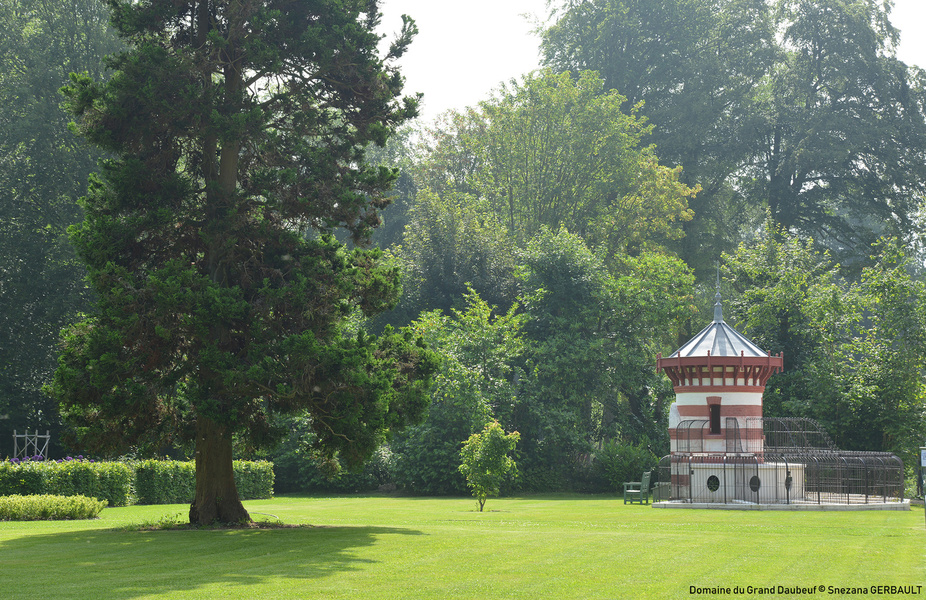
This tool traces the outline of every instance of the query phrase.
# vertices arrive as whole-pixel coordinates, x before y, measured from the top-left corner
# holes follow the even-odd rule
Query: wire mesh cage
[[[675,429],[676,433],[677,446],[678,452],[689,453],[699,453],[705,451],[704,442],[705,435],[708,431],[709,424],[709,420],[694,419],[694,420],[682,420]]]
[[[765,452],[810,452],[816,450],[838,451],[836,447],[819,422],[809,418],[773,418],[751,417],[746,419],[748,428],[760,429],[763,433],[763,448]]]
[[[740,436],[739,423],[729,418],[726,424],[726,453],[703,453],[704,420],[681,421],[676,432],[677,452],[660,460],[654,489],[654,500],[696,503],[811,504],[864,504],[904,502],[904,472],[902,460],[891,453],[842,451],[837,449],[818,423],[809,419],[750,419],[743,430],[761,432],[763,436]]]

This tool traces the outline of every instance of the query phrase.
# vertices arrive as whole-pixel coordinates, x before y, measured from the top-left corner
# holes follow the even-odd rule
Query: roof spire
[[[714,323],[723,323],[720,287],[720,266],[718,261],[717,267],[716,288],[714,311]]]

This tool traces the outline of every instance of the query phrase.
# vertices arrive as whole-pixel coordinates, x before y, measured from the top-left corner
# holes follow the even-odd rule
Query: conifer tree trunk
[[[196,475],[196,490],[189,514],[190,524],[208,525],[215,522],[228,523],[250,522],[250,517],[239,497],[234,477],[232,457],[232,438],[228,429],[219,425],[207,417],[199,416],[197,420],[196,453],[195,459]]]

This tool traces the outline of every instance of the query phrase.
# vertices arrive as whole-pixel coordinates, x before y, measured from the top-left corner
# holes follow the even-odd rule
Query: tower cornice
[[[657,359],[657,369],[665,371],[676,389],[681,388],[712,386],[719,386],[725,388],[764,387],[772,375],[783,370],[783,355],[747,356],[743,353],[738,356],[721,355],[713,357],[709,351],[705,356],[672,356],[663,358],[660,354]]]

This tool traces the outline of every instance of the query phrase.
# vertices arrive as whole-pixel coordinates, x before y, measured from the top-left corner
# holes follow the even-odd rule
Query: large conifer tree
[[[113,449],[129,444],[160,444],[167,440],[195,442],[197,485],[190,522],[236,522],[250,518],[237,496],[232,469],[233,438],[258,445],[273,439],[273,414],[307,411],[322,450],[356,463],[373,450],[388,430],[419,418],[425,406],[434,359],[411,335],[388,332],[379,338],[347,334],[342,322],[355,307],[372,315],[396,302],[398,274],[379,265],[377,250],[346,250],[330,233],[343,227],[360,246],[378,223],[377,213],[396,172],[364,165],[364,147],[384,143],[398,124],[415,115],[416,100],[400,98],[402,79],[390,61],[402,54],[416,30],[409,19],[383,58],[377,53],[379,12],[376,0],[108,0],[113,23],[130,49],[108,60],[113,75],[105,85],[77,75],[64,92],[80,133],[110,154],[82,202],[87,216],[70,234],[99,298],[96,314],[69,329],[52,388],[84,444]]]

